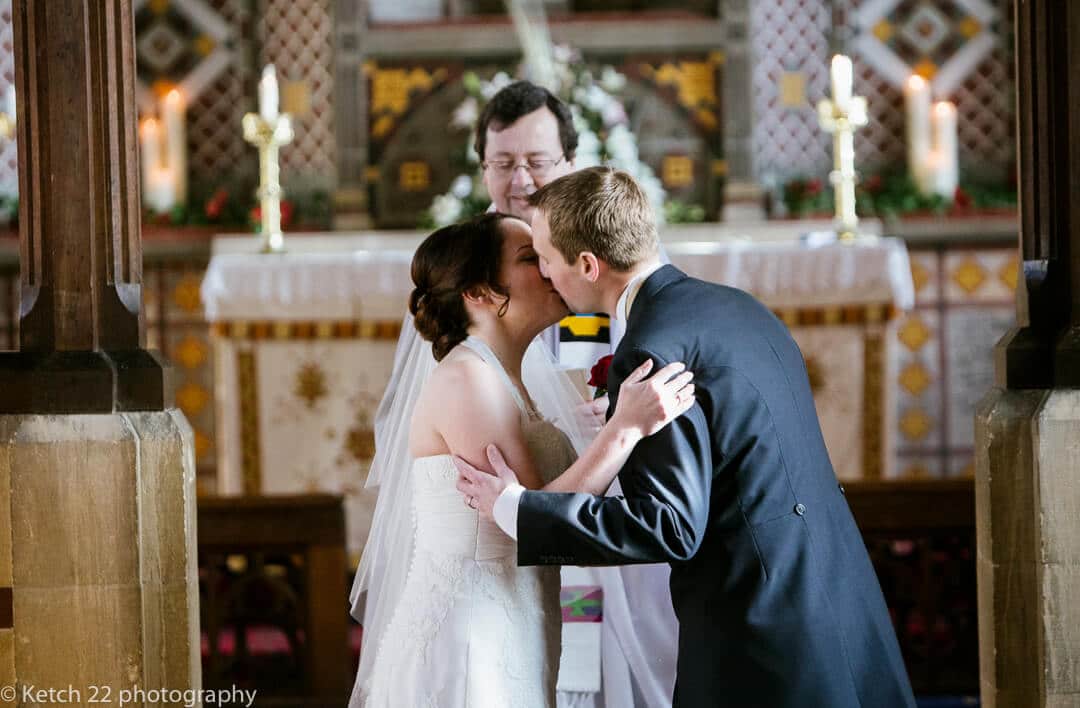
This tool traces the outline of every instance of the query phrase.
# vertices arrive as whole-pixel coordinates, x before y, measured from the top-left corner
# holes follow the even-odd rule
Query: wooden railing
[[[321,494],[300,496],[233,497],[203,497],[198,500],[199,572],[202,628],[208,648],[204,655],[203,685],[208,689],[238,687],[257,690],[257,705],[338,706],[346,705],[353,672],[348,644],[347,585],[344,513],[341,496]],[[283,638],[288,651],[253,653],[249,644],[249,629],[262,633],[254,636]]]
[[[847,499],[865,540],[892,615],[908,671],[917,695],[977,695],[979,683],[975,554],[975,504],[972,478],[945,480],[870,481],[845,483]]]

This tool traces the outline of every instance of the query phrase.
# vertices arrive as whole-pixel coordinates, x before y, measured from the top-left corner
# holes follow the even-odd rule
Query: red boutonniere
[[[598,360],[598,361],[591,369],[588,385],[596,387],[596,391],[595,398],[599,398],[607,394],[608,374],[611,363],[613,359],[613,355],[606,355]]]

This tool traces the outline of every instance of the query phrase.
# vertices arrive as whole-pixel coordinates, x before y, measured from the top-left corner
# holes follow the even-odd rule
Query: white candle
[[[143,120],[140,126],[140,162],[142,178],[142,187],[144,194],[149,193],[150,187],[152,170],[161,167],[161,134],[159,122],[153,116]]]
[[[922,183],[922,173],[925,169],[926,158],[931,148],[930,129],[930,87],[924,78],[916,74],[911,76],[905,84],[904,89],[906,112],[906,130],[908,145],[908,165],[909,171],[918,186]]]
[[[165,131],[166,149],[166,164],[171,172],[175,181],[174,199],[181,203],[186,203],[187,193],[187,161],[186,146],[185,107],[182,95],[177,89],[172,89],[166,95],[163,101],[162,112]]]
[[[176,195],[175,191],[176,181],[172,171],[166,167],[157,166],[151,169],[148,176],[148,184],[143,196],[146,204],[152,211],[161,213],[170,211],[176,203]]]
[[[853,67],[851,59],[847,56],[838,54],[833,56],[831,64],[831,76],[832,96],[835,107],[838,111],[846,112],[850,105],[853,87]]]
[[[273,124],[276,120],[279,112],[279,94],[275,68],[273,64],[267,64],[264,68],[258,86],[259,113],[265,122]]]
[[[934,104],[931,115],[933,138],[933,150],[938,156],[939,164],[933,180],[933,191],[950,202],[954,199],[958,181],[958,124],[956,107],[952,102],[942,101]]]

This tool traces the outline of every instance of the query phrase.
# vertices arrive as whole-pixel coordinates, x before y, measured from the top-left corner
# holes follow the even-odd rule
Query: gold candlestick
[[[866,98],[858,96],[850,96],[843,107],[834,100],[824,99],[818,104],[819,121],[823,129],[834,135],[834,169],[830,174],[830,180],[834,187],[835,217],[839,239],[843,241],[852,241],[858,238],[858,218],[856,212],[855,183],[856,179],[855,164],[854,131],[868,123]]]
[[[261,208],[261,229],[263,237],[262,253],[278,253],[283,251],[283,235],[281,229],[280,204],[283,194],[279,179],[280,170],[279,159],[279,146],[292,142],[294,135],[289,114],[278,114],[271,123],[258,113],[247,113],[242,120],[244,139],[258,148],[260,163],[260,185],[257,193]]]

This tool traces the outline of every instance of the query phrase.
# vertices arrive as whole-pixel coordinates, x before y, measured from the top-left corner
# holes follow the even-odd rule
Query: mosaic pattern
[[[829,50],[828,37],[832,20],[830,7],[824,0],[780,0],[776,2],[751,2],[751,30],[752,54],[755,59],[751,75],[754,113],[753,150],[754,172],[762,179],[778,179],[801,174],[821,175],[827,173],[831,164],[831,138],[820,129],[813,103],[827,94],[829,81],[826,59]],[[806,100],[793,106],[784,96],[781,89],[784,81],[790,82],[796,76],[803,87]]]
[[[834,17],[850,38],[845,46],[855,61],[855,93],[868,97],[870,124],[855,134],[859,166],[865,172],[904,166],[906,144],[902,84],[915,69],[931,77],[937,98],[956,102],[959,115],[960,166],[963,173],[978,172],[981,178],[1005,179],[1015,172],[1015,122],[1012,43],[1012,9],[1009,0],[838,0],[786,1],[752,4],[753,53],[757,61],[753,70],[755,175],[767,182],[797,176],[824,176],[831,167],[829,138],[820,132],[811,105],[829,92],[828,57]]]
[[[243,140],[240,127],[243,114],[255,107],[255,101],[246,94],[245,85],[249,80],[250,70],[242,61],[240,53],[235,53],[231,65],[224,70],[192,100],[187,111],[188,125],[189,169],[192,183],[217,184],[222,178],[239,172],[255,175],[257,168],[257,155]],[[249,4],[243,0],[209,0],[212,7],[238,34],[249,22]]]
[[[896,334],[900,343],[896,380],[898,456],[895,467],[901,476],[922,477],[968,476],[973,474],[974,413],[976,405],[993,384],[993,346],[1015,322],[1014,292],[1017,280],[1017,254],[1013,247],[969,249],[921,249],[910,252],[916,291],[916,308],[902,320]]]
[[[868,98],[871,123],[856,135],[860,163],[870,170],[904,165],[906,137],[902,85],[913,71],[930,77],[936,99],[953,101],[958,107],[961,170],[968,173],[977,170],[983,178],[1005,178],[1015,170],[1015,127],[1011,3],[1006,0],[841,0],[854,38],[849,44],[856,66],[855,92]]]
[[[176,86],[189,101],[197,97],[234,63],[237,31],[214,6],[201,0],[134,0],[135,19],[137,76],[136,96],[141,110],[152,111],[158,95],[166,88]]]
[[[332,186],[336,169],[333,115],[333,18],[329,0],[308,0],[302,3],[291,0],[268,0],[264,13],[258,24],[258,33],[262,46],[261,59],[263,63],[272,62],[278,67],[282,98],[282,110],[293,112],[296,138],[281,151],[282,167],[285,180],[300,179],[306,182],[319,182],[321,187]]]

